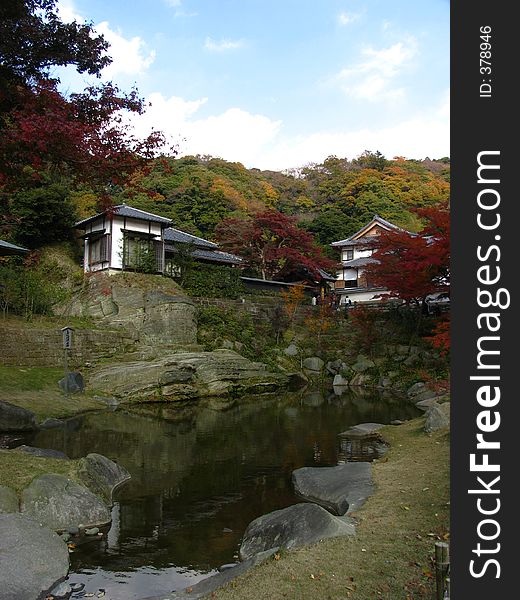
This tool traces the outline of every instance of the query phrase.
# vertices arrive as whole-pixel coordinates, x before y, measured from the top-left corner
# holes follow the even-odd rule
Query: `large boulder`
[[[308,501],[317,503],[336,515],[340,516],[358,509],[374,491],[370,462],[353,462],[331,467],[305,467],[295,470],[292,475],[292,481],[296,494]]]
[[[450,403],[447,402],[442,404],[434,404],[426,411],[426,419],[424,427],[425,432],[431,433],[440,429],[449,428],[450,426]]]
[[[90,527],[109,524],[111,520],[111,514],[105,503],[97,496],[88,489],[61,475],[49,473],[35,478],[28,487],[22,491],[22,513],[32,518],[52,530],[60,531],[79,526]]]
[[[304,369],[311,374],[317,374],[321,373],[325,363],[321,358],[314,356],[303,359],[303,365]]]
[[[315,504],[304,503],[295,505],[260,516],[249,524],[245,531],[239,553],[241,560],[245,560],[261,552],[277,547],[282,547],[288,549],[314,543],[322,539],[356,534],[354,525],[347,520],[334,516],[323,508]]]
[[[155,360],[119,363],[103,367],[89,379],[90,387],[102,393],[118,397],[132,397],[151,400],[173,400],[194,399],[207,396],[222,396],[238,393],[254,393],[273,392],[288,385],[289,379],[286,374],[268,372],[264,363],[253,362],[230,350],[223,349],[212,352],[180,352],[167,355]]]
[[[349,385],[349,380],[344,377],[343,375],[338,373],[334,376],[333,385],[335,387],[344,387]]]
[[[288,356],[297,356],[299,353],[299,349],[295,344],[291,344],[284,349],[284,353]]]
[[[0,485],[0,514],[5,513],[17,513],[19,510],[19,502],[18,497],[14,490],[9,487]]]
[[[79,371],[71,371],[66,374],[66,376],[59,380],[58,383],[59,386],[62,391],[67,394],[82,393],[84,390],[84,379],[82,375]]]
[[[363,373],[369,369],[375,367],[375,362],[362,355],[358,355],[356,362],[351,367],[355,372],[359,373]]]
[[[96,453],[92,453],[79,460],[78,469],[78,474],[84,483],[91,491],[100,496],[109,504],[112,504],[113,497],[113,493],[117,487],[132,478],[126,469],[104,456]]]
[[[4,401],[0,401],[0,432],[19,431],[28,431],[35,430],[38,428],[35,415],[31,411]]]
[[[68,549],[65,543],[57,534],[20,514],[0,514],[0,600],[37,600],[44,597],[56,584],[67,576],[69,565]]]

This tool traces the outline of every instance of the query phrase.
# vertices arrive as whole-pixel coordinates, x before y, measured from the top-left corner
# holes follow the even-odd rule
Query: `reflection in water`
[[[329,466],[358,458],[352,448],[342,447],[338,434],[354,424],[365,422],[384,422],[416,416],[416,409],[406,401],[376,392],[353,394],[350,390],[341,396],[319,392],[290,394],[278,399],[255,398],[225,411],[218,411],[213,401],[182,409],[167,405],[141,405],[135,413],[122,411],[91,413],[63,428],[40,431],[32,441],[33,445],[61,450],[74,459],[93,451],[103,454],[127,468],[133,478],[119,490],[113,512],[113,523],[107,539],[88,544],[72,555],[71,581],[84,581],[88,586],[105,590],[109,599],[124,600],[165,593],[194,583],[223,564],[235,561],[241,536],[249,522],[260,515],[298,502],[290,483],[292,470],[304,466]]]

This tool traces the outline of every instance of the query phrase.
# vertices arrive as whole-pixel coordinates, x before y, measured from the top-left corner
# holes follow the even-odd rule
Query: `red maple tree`
[[[248,267],[264,279],[275,279],[282,280],[300,275],[305,272],[315,277],[320,269],[332,269],[336,266],[335,262],[325,257],[311,234],[299,228],[294,217],[287,216],[275,210],[268,210],[256,214],[252,219],[227,218],[216,229],[217,238],[224,249],[239,255],[244,259]]]
[[[450,220],[448,206],[440,206],[416,209],[417,214],[425,221],[425,226],[417,235],[403,230],[383,231],[375,242],[375,250],[371,257],[376,261],[366,267],[367,277],[371,284],[384,288],[389,291],[383,296],[399,298],[408,304],[422,304],[429,294],[445,290],[449,287],[450,236]]]

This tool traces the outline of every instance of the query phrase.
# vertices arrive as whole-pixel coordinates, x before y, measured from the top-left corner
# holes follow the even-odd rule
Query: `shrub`
[[[184,280],[183,287],[191,296],[211,297],[236,299],[245,293],[244,287],[240,279],[240,270],[231,267],[206,264],[196,264],[189,270]]]

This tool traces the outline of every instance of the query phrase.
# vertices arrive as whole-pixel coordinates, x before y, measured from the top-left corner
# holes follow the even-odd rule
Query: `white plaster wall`
[[[381,298],[374,298],[378,295],[384,293],[384,291],[374,292],[368,292],[364,291],[356,292],[353,291],[346,294],[341,294],[340,299],[340,304],[344,304],[348,303],[349,297],[353,304],[355,302],[381,301]]]
[[[124,218],[116,215],[112,221],[112,239],[111,262],[110,267],[116,269],[122,269],[123,234],[125,222]],[[150,230],[155,236],[155,240],[161,241],[162,229],[160,224],[152,222],[149,229],[149,221],[141,221],[136,219],[126,218],[126,230],[149,233]]]
[[[372,249],[368,249],[360,247],[355,247],[354,250],[354,259],[370,257],[372,255],[373,251]]]

